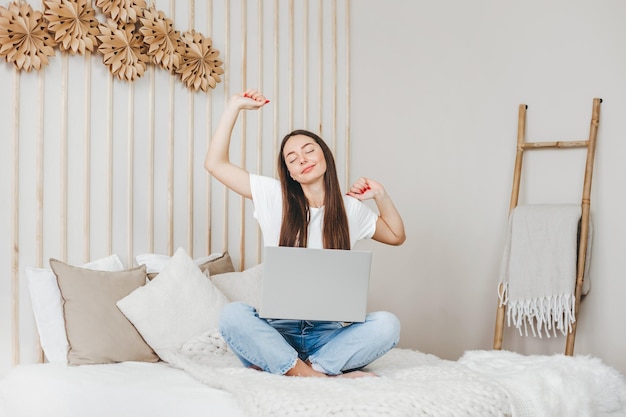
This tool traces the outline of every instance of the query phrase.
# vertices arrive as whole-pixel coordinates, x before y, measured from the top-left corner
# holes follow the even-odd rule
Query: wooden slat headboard
[[[211,37],[224,63],[223,81],[207,93],[190,91],[174,76],[151,65],[143,76],[132,83],[120,81],[110,74],[98,53],[75,56],[57,52],[40,72],[18,72],[10,63],[0,62],[0,91],[8,92],[0,102],[1,153],[0,190],[7,197],[0,213],[0,225],[3,232],[0,265],[5,272],[0,287],[0,306],[7,306],[0,314],[0,375],[12,365],[43,360],[32,315],[24,267],[48,267],[48,258],[55,257],[77,265],[115,253],[130,267],[141,252],[171,254],[179,247],[185,247],[193,257],[228,250],[239,270],[261,262],[262,243],[251,205],[210,178],[203,167],[204,155],[215,124],[228,97],[246,87],[259,87],[273,102],[260,112],[248,112],[240,119],[233,135],[231,157],[252,172],[274,176],[278,141],[293,128],[305,128],[321,134],[335,152],[341,177],[348,185],[350,146],[350,65],[350,0],[326,2],[242,0],[238,1],[176,2],[172,0],[150,2],[169,16],[181,32],[194,29]]]

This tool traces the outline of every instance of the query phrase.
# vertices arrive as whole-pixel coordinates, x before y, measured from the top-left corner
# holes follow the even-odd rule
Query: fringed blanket
[[[506,305],[508,324],[514,326],[521,331],[523,325],[527,336],[529,326],[533,335],[541,337],[542,333],[550,337],[550,333],[556,334],[557,329],[565,336],[570,331],[575,319],[574,308],[578,245],[578,228],[581,217],[581,205],[523,205],[515,208],[511,214],[501,269],[500,295],[501,303]]]
[[[626,416],[626,381],[623,375],[594,358],[585,357],[547,356],[524,356],[504,351],[469,351],[458,361],[449,361],[408,349],[394,349],[366,368],[380,376],[357,379],[286,377],[243,368],[216,333],[207,333],[187,343],[179,350],[168,355],[166,359],[171,365],[183,369],[205,384],[228,391],[233,394],[249,417],[280,417],[284,416],[313,417],[336,416],[347,417],[428,416],[432,417],[467,416],[555,417],[559,416],[600,417]]]

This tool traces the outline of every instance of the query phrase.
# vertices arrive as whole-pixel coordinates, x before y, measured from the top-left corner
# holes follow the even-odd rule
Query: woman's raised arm
[[[261,93],[254,89],[250,89],[235,95],[230,98],[227,104],[210,143],[206,156],[204,165],[208,172],[219,181],[232,190],[241,195],[247,198],[252,198],[248,171],[230,161],[229,152],[230,142],[233,129],[241,110],[255,110],[260,108],[269,102]]]

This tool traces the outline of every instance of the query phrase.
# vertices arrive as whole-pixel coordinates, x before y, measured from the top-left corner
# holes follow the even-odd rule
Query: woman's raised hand
[[[360,177],[351,187],[347,194],[357,199],[362,201],[368,199],[383,196],[385,193],[384,187],[379,183],[371,179]]]
[[[231,104],[235,106],[240,109],[254,110],[262,107],[270,101],[261,93],[255,89],[248,89],[243,92],[234,95],[230,100]]]

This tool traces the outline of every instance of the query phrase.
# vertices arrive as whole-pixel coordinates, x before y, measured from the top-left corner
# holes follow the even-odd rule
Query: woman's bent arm
[[[240,111],[243,109],[259,109],[270,101],[255,90],[247,90],[246,92],[234,95],[228,102],[210,143],[205,160],[205,167],[213,177],[235,192],[247,198],[252,198],[248,171],[241,167],[232,163],[229,156],[229,149],[232,132]]]
[[[404,224],[401,216],[391,199],[381,184],[371,179],[361,178],[352,185],[348,194],[362,201],[373,197],[379,211],[379,217],[376,224],[376,229],[372,239],[384,243],[392,245],[401,245],[406,239]]]

